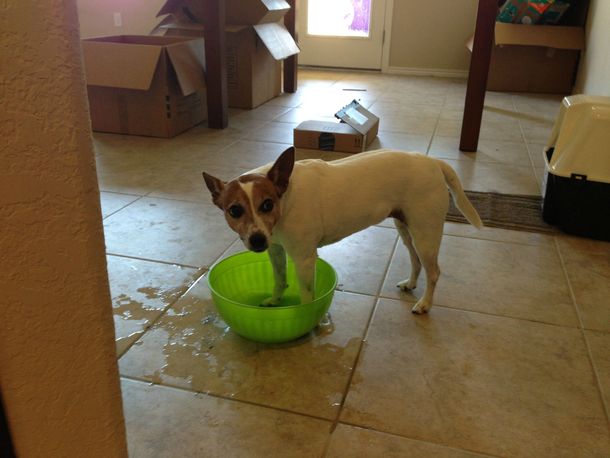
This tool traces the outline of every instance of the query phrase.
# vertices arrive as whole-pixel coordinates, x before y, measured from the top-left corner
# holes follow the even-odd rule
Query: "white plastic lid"
[[[550,142],[546,149],[554,146],[554,151],[550,162],[547,161],[547,168],[552,174],[565,177],[570,177],[574,174],[587,176],[587,180],[610,183],[610,97],[576,95],[563,98],[562,106],[554,127]]]

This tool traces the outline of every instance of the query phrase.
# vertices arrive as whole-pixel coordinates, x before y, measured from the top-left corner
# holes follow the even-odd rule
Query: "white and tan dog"
[[[267,250],[273,266],[275,285],[272,297],[266,301],[266,305],[274,305],[279,302],[286,287],[286,252],[295,264],[302,303],[313,300],[315,269],[318,248],[338,241],[356,232],[378,223],[388,217],[393,217],[399,233],[410,254],[411,270],[409,278],[396,285],[405,291],[415,288],[422,264],[426,273],[426,288],[423,296],[411,310],[419,314],[428,311],[432,304],[433,294],[440,272],[437,262],[445,217],[449,206],[448,187],[457,206],[471,224],[479,228],[483,225],[478,214],[469,201],[454,170],[445,162],[419,154],[387,150],[372,151],[329,162],[321,160],[304,160],[295,162],[295,150],[291,147],[282,153],[275,163],[258,168],[226,183],[203,172],[206,184],[212,195],[214,203],[224,211],[229,226],[238,233],[247,248],[256,252]]]

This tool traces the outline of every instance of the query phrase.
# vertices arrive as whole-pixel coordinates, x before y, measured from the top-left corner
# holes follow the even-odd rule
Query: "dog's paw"
[[[272,297],[265,299],[259,304],[264,307],[271,307],[278,306],[280,302],[281,298],[277,298]]]
[[[426,303],[422,300],[419,300],[414,306],[412,309],[412,313],[420,315],[428,312],[432,304]]]
[[[403,291],[409,291],[415,289],[417,285],[417,282],[410,279],[399,282],[396,286],[399,288]]]

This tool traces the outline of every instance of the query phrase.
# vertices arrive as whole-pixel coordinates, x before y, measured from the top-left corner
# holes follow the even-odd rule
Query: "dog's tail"
[[[483,227],[483,225],[479,215],[465,194],[460,180],[453,168],[443,161],[439,160],[439,163],[447,184],[449,188],[456,206],[471,224],[479,229]]]

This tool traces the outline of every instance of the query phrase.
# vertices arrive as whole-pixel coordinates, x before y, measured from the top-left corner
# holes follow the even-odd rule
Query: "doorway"
[[[299,63],[304,65],[376,70],[381,70],[384,44],[384,29],[387,0],[300,0],[297,23],[298,37],[300,50]]]

